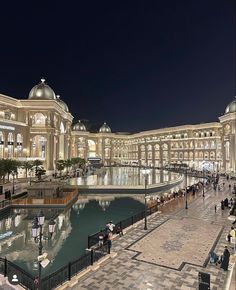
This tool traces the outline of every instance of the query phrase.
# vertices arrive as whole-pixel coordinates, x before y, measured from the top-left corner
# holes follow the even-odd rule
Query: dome
[[[76,131],[86,131],[86,128],[84,124],[79,120],[73,127],[73,130]]]
[[[228,113],[232,113],[236,112],[236,98],[226,107],[225,111],[226,115]]]
[[[100,133],[111,133],[111,129],[104,121],[104,123],[99,130]]]
[[[45,83],[45,79],[41,79],[41,82],[32,88],[29,94],[29,95],[28,99],[41,100],[55,100],[56,98],[55,94],[51,87]]]
[[[63,109],[67,112],[69,112],[69,110],[67,105],[62,99],[61,100],[59,95],[58,95],[57,95],[56,99]]]

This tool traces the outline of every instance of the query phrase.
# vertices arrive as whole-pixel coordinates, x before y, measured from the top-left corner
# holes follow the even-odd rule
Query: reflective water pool
[[[79,257],[84,251],[87,246],[87,236],[95,232],[104,227],[107,222],[112,219],[115,223],[143,210],[144,204],[137,199],[127,197],[123,198],[108,197],[98,197],[95,199],[85,196],[80,196],[77,202],[72,208],[65,212],[54,209],[45,209],[44,213],[47,219],[44,228],[45,235],[48,230],[48,219],[54,215],[56,223],[56,231],[51,240],[43,241],[43,252],[47,252],[51,263],[43,270],[43,274],[48,274],[69,262]],[[37,275],[38,267],[37,259],[38,253],[38,247],[31,235],[32,220],[39,211],[35,209],[13,209],[0,218],[0,256],[5,257],[35,275]]]
[[[134,167],[109,167],[107,168],[103,168],[98,171],[97,174],[86,176],[84,177],[72,178],[68,181],[72,185],[88,185],[92,186],[103,185],[107,185],[130,186],[135,186],[144,185],[144,177],[140,168]],[[180,175],[173,172],[163,170],[151,169],[150,168],[150,172],[148,176],[148,185],[163,183],[167,183],[176,179]]]

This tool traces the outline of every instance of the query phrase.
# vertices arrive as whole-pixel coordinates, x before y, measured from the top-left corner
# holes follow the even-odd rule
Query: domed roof
[[[69,110],[67,104],[61,99],[60,98],[59,94],[58,96],[57,94],[56,99],[64,110],[67,112],[69,112]]]
[[[225,110],[225,114],[229,113],[233,113],[236,112],[236,96],[235,99],[227,106]]]
[[[73,130],[76,131],[86,131],[86,128],[84,124],[79,120],[73,127]]]
[[[30,92],[28,98],[28,99],[41,100],[55,100],[56,98],[55,94],[51,87],[45,83],[45,79],[41,79],[41,82],[33,87]]]
[[[100,127],[99,132],[102,133],[111,133],[111,129],[104,121],[104,124]]]

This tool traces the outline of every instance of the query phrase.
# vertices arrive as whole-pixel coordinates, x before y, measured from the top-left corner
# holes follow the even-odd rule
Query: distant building
[[[220,170],[236,173],[236,98],[227,106],[223,115],[219,117],[219,122],[208,123],[193,125],[186,125],[140,132],[132,134],[118,132],[114,134],[108,124],[104,123],[97,132],[89,132],[83,122],[79,121],[72,125],[73,118],[65,102],[56,96],[52,88],[42,79],[40,83],[32,88],[27,99],[20,100],[0,94],[0,158],[13,158],[24,160],[42,159],[45,167],[49,171],[55,170],[55,160],[75,157],[100,159],[103,164],[108,165],[116,163],[123,164],[135,164],[161,167],[172,163],[184,163],[196,169],[206,168],[215,171]]]

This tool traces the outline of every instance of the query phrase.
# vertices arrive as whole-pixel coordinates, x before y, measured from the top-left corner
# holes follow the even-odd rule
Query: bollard
[[[93,265],[94,259],[94,251],[95,250],[91,249],[91,265]]]
[[[69,262],[68,265],[68,279],[70,282],[71,278],[71,262]]]

